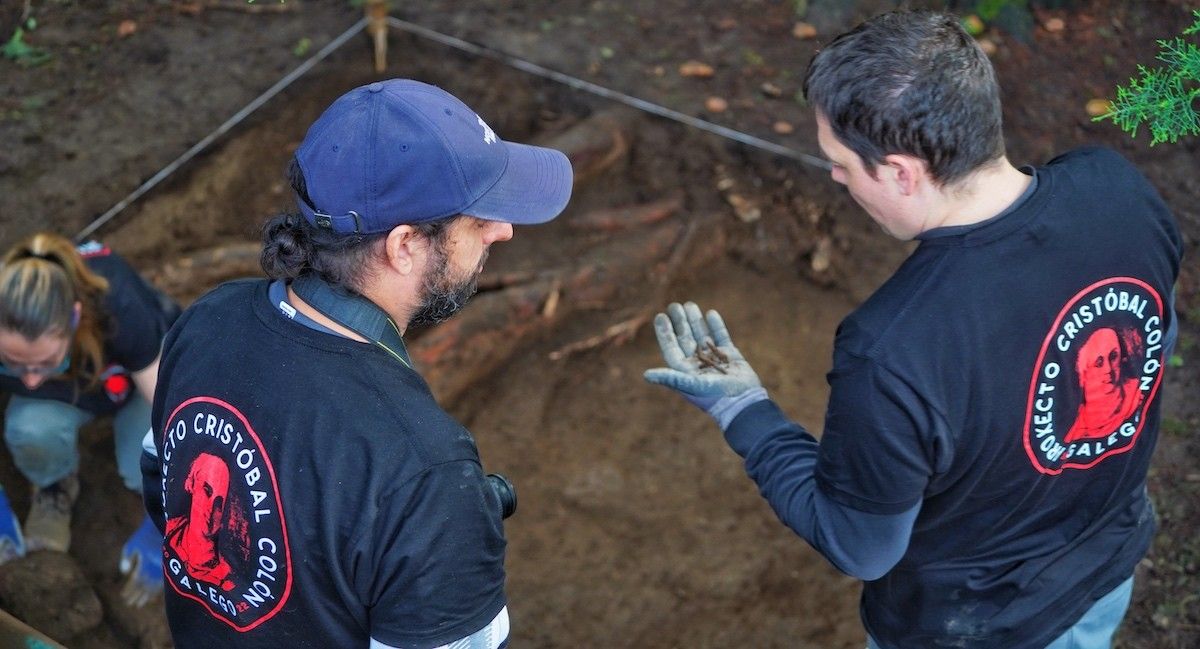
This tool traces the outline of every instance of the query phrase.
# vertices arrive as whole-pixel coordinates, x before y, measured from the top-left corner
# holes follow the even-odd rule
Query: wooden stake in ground
[[[366,28],[372,39],[374,48],[375,73],[382,73],[386,70],[387,48],[387,36],[388,30],[387,26],[388,4],[386,0],[367,0],[364,10],[369,22]]]

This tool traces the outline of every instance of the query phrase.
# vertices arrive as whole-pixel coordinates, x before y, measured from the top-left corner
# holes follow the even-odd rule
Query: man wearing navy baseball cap
[[[402,336],[409,325],[443,321],[461,309],[474,290],[491,244],[512,238],[514,225],[550,221],[565,208],[573,185],[570,163],[561,152],[503,141],[473,110],[443,90],[417,81],[396,79],[359,87],[337,99],[311,127],[288,169],[299,213],[277,215],[264,227],[262,264],[270,279],[228,282],[189,307],[165,341],[153,415],[153,440],[142,457],[148,509],[162,531],[168,617],[177,647],[360,647],[365,648],[506,647],[508,635],[502,518],[516,504],[508,481],[484,474],[472,435],[440,408],[405,351]]]

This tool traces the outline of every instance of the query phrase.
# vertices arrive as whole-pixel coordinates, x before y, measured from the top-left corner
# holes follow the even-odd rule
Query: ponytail
[[[90,387],[97,383],[104,364],[103,353],[107,315],[103,308],[103,298],[109,287],[108,281],[90,270],[69,240],[51,233],[37,233],[11,248],[0,263],[0,329],[16,332],[31,341],[47,334],[71,337],[70,353],[73,360],[68,374],[74,381],[86,381]],[[76,301],[81,305],[78,323],[73,324]]]
[[[290,280],[309,273],[315,274],[331,285],[356,293],[361,293],[369,273],[375,264],[381,243],[387,236],[388,232],[365,235],[341,235],[309,224],[303,217],[296,214],[280,214],[270,219],[263,228],[262,236],[263,248],[259,262],[269,278]],[[305,179],[297,161],[293,158],[287,171],[288,179],[298,199],[311,205]]]

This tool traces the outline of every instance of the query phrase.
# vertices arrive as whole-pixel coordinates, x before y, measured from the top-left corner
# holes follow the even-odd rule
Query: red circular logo
[[[291,591],[291,559],[284,516],[273,466],[257,434],[237,408],[216,398],[196,397],[178,406],[168,420],[162,447],[162,500],[167,519],[163,548],[166,579],[176,593],[199,603],[212,615],[242,632],[255,628],[281,611]]]
[[[1055,475],[1066,469],[1086,469],[1111,456],[1132,450],[1145,424],[1146,413],[1158,389],[1163,370],[1163,301],[1152,287],[1136,278],[1118,277],[1097,282],[1076,294],[1060,313],[1046,337],[1031,379],[1023,441],[1028,456],[1038,472]]]

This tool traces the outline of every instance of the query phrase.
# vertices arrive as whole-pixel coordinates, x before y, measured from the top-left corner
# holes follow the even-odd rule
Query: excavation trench
[[[568,150],[579,176],[571,206],[555,223],[518,229],[514,240],[494,246],[481,291],[457,320],[411,336],[410,347],[438,396],[476,435],[486,469],[507,473],[520,492],[520,513],[506,522],[513,647],[579,646],[696,647],[761,646],[862,647],[864,637],[856,617],[858,583],[840,575],[777,521],[710,420],[667,391],[644,383],[641,372],[659,361],[648,319],[669,301],[690,299],[723,312],[735,339],[786,411],[819,431],[832,336],[838,320],[893,267],[904,251],[884,241],[820,172],[488,62],[399,37],[391,76],[409,76],[442,86],[472,105],[506,139],[537,142]],[[376,78],[360,48],[344,48],[95,234],[179,300],[188,303],[222,280],[258,274],[255,242],[263,219],[292,204],[282,171],[308,125],[338,94]],[[139,500],[119,486],[106,420],[87,427],[81,441],[83,494],[76,510],[71,558],[34,556],[0,574],[9,610],[71,647],[168,646],[159,611],[127,610],[118,599],[117,549],[140,520]],[[46,604],[46,574],[60,575],[53,608]],[[24,483],[6,459],[0,478],[6,486]],[[28,494],[11,489],[19,514],[27,507]],[[47,610],[86,612],[66,619]]]

